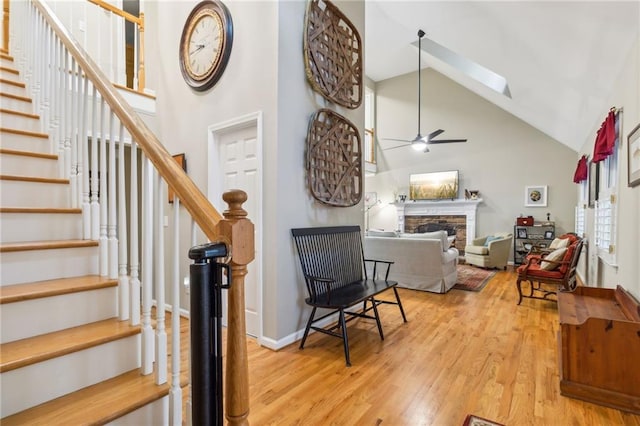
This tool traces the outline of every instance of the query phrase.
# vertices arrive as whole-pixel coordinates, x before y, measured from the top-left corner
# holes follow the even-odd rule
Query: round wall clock
[[[205,0],[196,5],[188,17],[181,36],[179,57],[181,70],[186,83],[196,91],[205,91],[212,87],[219,79],[223,73],[230,56],[233,39],[233,26],[231,16],[225,5],[217,0]]]

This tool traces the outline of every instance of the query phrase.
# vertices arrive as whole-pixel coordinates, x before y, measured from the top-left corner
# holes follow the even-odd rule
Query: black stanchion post
[[[227,247],[224,243],[214,242],[190,248],[189,256],[194,262],[190,267],[191,298],[190,302],[191,352],[191,381],[192,421],[194,425],[211,426],[223,426],[223,393],[222,348],[221,324],[222,312],[221,289],[229,287],[223,284],[223,271],[227,271],[228,282],[230,283],[230,271],[227,264],[217,262],[219,258],[227,257],[228,253]]]

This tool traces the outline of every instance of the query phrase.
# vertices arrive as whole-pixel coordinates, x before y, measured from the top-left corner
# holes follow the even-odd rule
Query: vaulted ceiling
[[[494,1],[416,1],[366,0],[365,74],[376,82],[417,70],[417,48],[411,44],[416,42],[418,28],[426,31],[426,37],[506,78],[511,92],[511,98],[489,89],[443,61],[423,52],[421,66],[434,69],[574,150],[578,151],[611,106],[606,104],[611,94],[613,81],[617,78],[633,49],[639,49],[640,29],[640,1]]]

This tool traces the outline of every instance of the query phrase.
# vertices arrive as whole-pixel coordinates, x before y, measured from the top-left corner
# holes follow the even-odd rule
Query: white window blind
[[[616,243],[615,239],[616,233],[616,198],[614,191],[608,190],[601,194],[595,206],[595,242],[598,252],[599,257],[607,263],[616,266]]]
[[[585,217],[586,209],[584,204],[582,205],[576,206],[575,211],[575,227],[574,232],[580,237],[584,238],[585,234]]]

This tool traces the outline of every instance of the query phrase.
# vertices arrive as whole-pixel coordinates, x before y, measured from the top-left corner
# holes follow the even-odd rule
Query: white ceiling
[[[605,105],[611,94],[613,81],[617,78],[640,35],[640,0],[616,2],[610,1],[418,1],[366,0],[365,65],[365,74],[375,82],[414,71],[417,67],[417,49],[410,44],[416,42],[418,29],[424,30],[428,38],[505,77],[509,85],[512,99],[488,89],[457,70],[423,52],[422,57],[423,67],[429,66],[576,151],[580,149],[597,123],[604,118],[611,105]]]

